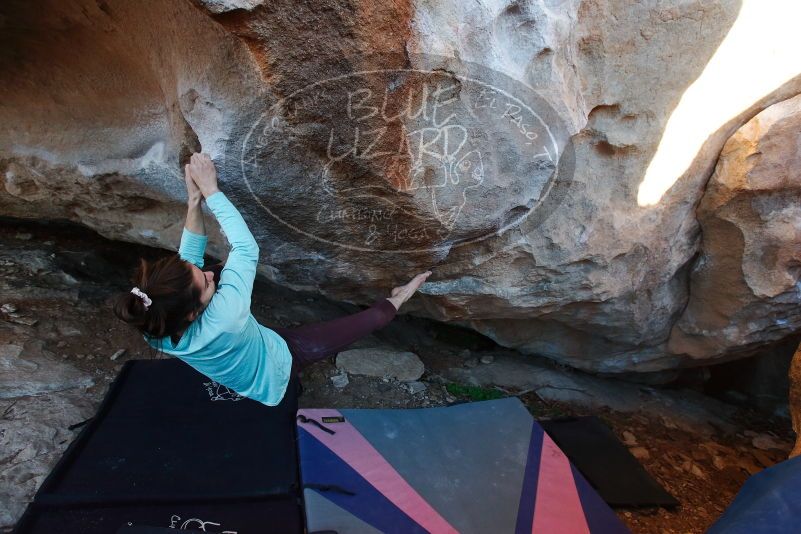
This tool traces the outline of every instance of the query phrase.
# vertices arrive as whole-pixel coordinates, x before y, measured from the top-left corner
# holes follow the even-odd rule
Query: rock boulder
[[[263,251],[259,272],[276,283],[364,305],[429,267],[435,274],[403,311],[473,328],[503,345],[546,356],[586,370],[607,372],[656,371],[736,357],[797,327],[790,287],[798,275],[789,263],[793,208],[781,201],[793,187],[791,180],[770,182],[775,194],[754,191],[731,198],[714,192],[701,209],[703,231],[732,244],[720,251],[703,238],[694,212],[726,139],[762,110],[801,92],[801,78],[786,78],[736,104],[722,122],[703,132],[702,146],[684,154],[693,164],[670,178],[665,194],[653,205],[640,205],[637,193],[674,111],[713,59],[743,12],[740,0],[672,0],[656,3],[592,0],[503,1],[494,3],[342,1],[327,7],[315,1],[200,0],[6,1],[0,8],[0,65],[6,82],[0,86],[0,215],[78,221],[111,238],[176,249],[184,220],[182,160],[200,148],[216,160],[222,189],[242,211]],[[799,149],[786,138],[782,145],[764,146],[763,160],[787,166]],[[762,49],[773,36],[799,37],[776,17],[768,35],[748,36],[748,51]],[[732,84],[769,79],[753,72],[768,60],[736,65]],[[732,222],[714,213],[750,197],[757,203]],[[210,223],[209,254],[222,258],[228,252],[225,237]],[[724,185],[731,173],[731,144],[715,174]],[[701,304],[718,296],[730,277],[733,291],[706,314]],[[762,237],[777,246],[755,250],[752,239]],[[712,89],[704,94],[712,104],[727,88]]]

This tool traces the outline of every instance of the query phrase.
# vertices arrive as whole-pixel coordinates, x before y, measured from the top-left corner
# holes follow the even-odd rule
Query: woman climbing
[[[178,253],[151,263],[142,259],[134,277],[135,287],[118,298],[114,305],[115,316],[137,328],[150,346],[181,359],[201,373],[240,394],[270,406],[280,404],[291,377],[308,364],[335,354],[355,341],[388,324],[402,304],[411,297],[432,272],[427,271],[416,276],[407,284],[393,289],[389,297],[379,299],[369,308],[354,314],[329,321],[292,328],[268,328],[258,323],[250,312],[251,296],[260,249],[241,215],[218,187],[215,167],[208,155],[195,153],[184,168],[188,199],[188,213]],[[229,257],[216,278],[214,271],[202,271],[203,257],[207,241],[201,208],[203,197],[218,221],[231,246]]]

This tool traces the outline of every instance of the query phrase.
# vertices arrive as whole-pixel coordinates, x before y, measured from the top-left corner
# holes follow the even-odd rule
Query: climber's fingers
[[[190,165],[187,163],[184,167],[185,173],[185,180],[187,188],[188,189],[195,185],[194,182],[194,178],[192,177]]]
[[[191,168],[189,164],[184,165],[185,174],[185,178],[187,193],[190,199],[199,197],[201,193],[199,187],[198,187],[192,174]]]
[[[214,165],[212,161],[208,155],[204,153],[196,153],[192,155],[192,164],[200,171],[206,172],[210,172],[214,169]]]

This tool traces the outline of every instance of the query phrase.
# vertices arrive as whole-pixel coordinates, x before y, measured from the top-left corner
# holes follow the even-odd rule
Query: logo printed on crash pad
[[[326,417],[322,417],[322,422],[325,423],[343,423],[345,422],[345,418],[341,416],[330,416]]]
[[[245,398],[229,388],[213,380],[210,382],[204,382],[203,384],[208,394],[211,401],[219,401],[223,400],[238,401]]]
[[[210,521],[206,521],[196,518],[185,519],[179,526],[181,520],[181,516],[174,514],[171,516],[169,528],[180,530],[206,531],[206,526],[209,525],[213,527],[218,527],[222,524]],[[225,530],[220,532],[220,534],[238,534],[238,531],[230,530]],[[133,523],[129,523],[129,525],[133,525]],[[216,529],[212,531],[216,532]]]

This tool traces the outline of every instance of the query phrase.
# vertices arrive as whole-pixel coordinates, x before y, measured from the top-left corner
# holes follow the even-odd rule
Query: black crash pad
[[[548,420],[539,422],[553,440],[600,495],[606,503],[612,506],[652,506],[675,507],[679,502],[672,496],[655,480],[647,472],[626,447],[601,420],[593,416]]]
[[[293,379],[281,404],[273,408],[243,397],[212,381],[179,359],[127,360],[99,407],[97,414],[85,425],[41,487],[16,528],[19,533],[48,532],[74,533],[115,532],[121,527],[142,525],[170,528],[171,522],[193,519],[206,522],[206,532],[214,532],[216,522],[222,531],[297,532],[302,531],[295,440],[295,415],[297,408],[297,380]]]

